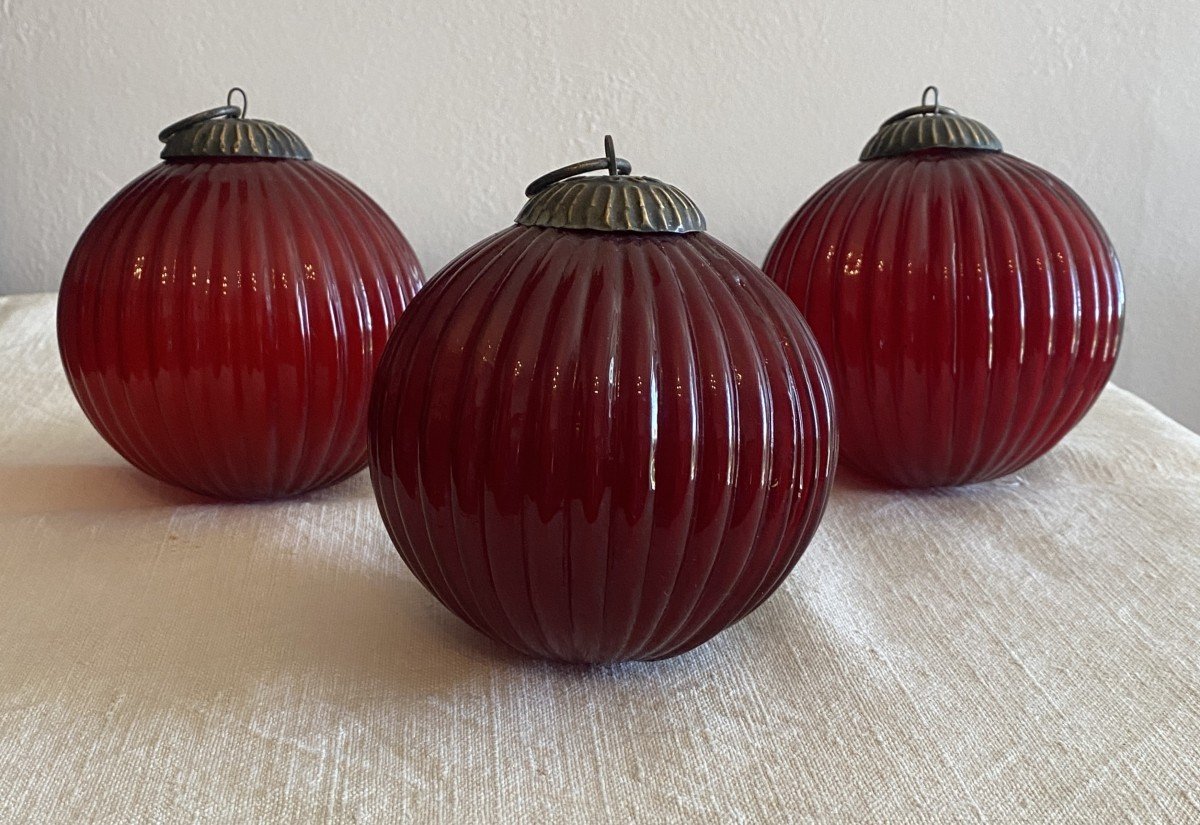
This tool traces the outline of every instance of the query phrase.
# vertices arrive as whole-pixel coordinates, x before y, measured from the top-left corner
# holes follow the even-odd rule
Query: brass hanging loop
[[[550,172],[537,178],[526,187],[525,193],[526,197],[532,197],[555,183],[568,178],[591,172],[606,170],[609,175],[629,175],[631,171],[630,161],[616,156],[612,136],[607,134],[604,141],[605,149],[605,157],[576,162]]]

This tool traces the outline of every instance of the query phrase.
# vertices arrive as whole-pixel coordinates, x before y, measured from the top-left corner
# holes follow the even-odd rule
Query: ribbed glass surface
[[[162,163],[128,185],[95,216],[71,255],[60,293],[58,326],[61,355],[77,399],[102,436],[135,466],[167,482],[220,498],[253,499],[288,495],[332,483],[360,469],[366,461],[366,416],[372,372],[399,313],[420,285],[420,268],[408,243],[377,205],[345,179],[313,161],[216,160]]]
[[[823,511],[837,451],[827,373],[806,326],[789,301],[756,267],[706,234],[642,235],[514,226],[476,245],[436,275],[404,315],[380,365],[371,408],[371,472],[387,528],[411,570],[445,605],[478,630],[527,654],[569,661],[599,662],[670,657],[700,644],[756,607],[777,587],[806,547]]]
[[[1087,412],[1112,373],[1120,338],[1124,305],[1120,267],[1106,234],[1078,196],[1052,174],[1002,152],[932,151],[857,164],[825,185],[790,219],[773,246],[763,268],[790,294],[805,315],[829,363],[839,404],[842,457],[848,464],[892,484],[907,486],[955,485],[997,477],[1019,469],[1051,449]]]

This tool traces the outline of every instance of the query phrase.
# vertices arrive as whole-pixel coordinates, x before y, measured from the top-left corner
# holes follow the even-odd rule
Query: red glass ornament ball
[[[363,468],[367,458],[366,417],[372,375],[391,328],[421,283],[421,271],[412,249],[395,225],[369,197],[341,176],[312,160],[224,158],[169,159],[131,182],[103,208],[83,233],[67,265],[59,299],[58,330],[61,355],[72,389],[90,421],[110,445],[135,466],[158,479],[214,497],[237,500],[281,497],[331,484]]]
[[[391,537],[414,575],[451,611],[489,637],[531,656],[590,663],[666,658],[698,646],[757,607],[778,587],[805,549],[824,510],[837,450],[827,372],[807,327],[785,295],[755,266],[705,233],[594,231],[543,225],[516,225],[488,238],[446,266],[415,299],[391,338],[377,374],[371,411],[371,471],[377,499]],[[608,196],[585,185],[581,201]]]
[[[763,269],[791,296],[808,321],[829,365],[838,402],[842,459],[849,465],[894,486],[921,487],[967,484],[1013,473],[1050,450],[1087,412],[1111,376],[1120,342],[1124,303],[1120,266],[1110,241],[1092,212],[1066,184],[1042,169],[1000,150],[932,147],[864,160],[820,188],[784,227],[767,256]],[[893,143],[872,144],[896,151]]]

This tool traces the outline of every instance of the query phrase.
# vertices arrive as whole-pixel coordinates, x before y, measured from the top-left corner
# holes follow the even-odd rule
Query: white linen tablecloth
[[[690,654],[660,663],[585,669],[524,660],[479,637],[437,604],[410,576],[385,535],[365,473],[330,489],[279,504],[221,505],[158,483],[127,466],[93,431],[71,397],[56,353],[53,295],[0,298],[0,819],[7,821],[485,821],[489,822],[857,820],[1199,820],[1200,801],[1200,439],[1127,392],[1110,387],[1082,425],[1047,457],[1008,479],[957,490],[893,493],[843,472],[816,540],[781,590],[752,616]]]

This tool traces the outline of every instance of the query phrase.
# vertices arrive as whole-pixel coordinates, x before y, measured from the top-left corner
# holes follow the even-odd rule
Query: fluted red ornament
[[[366,420],[372,374],[397,316],[421,284],[421,271],[410,245],[383,211],[355,185],[315,161],[297,135],[277,124],[244,118],[242,108],[228,105],[183,120],[162,132],[164,162],[132,181],[101,209],[80,238],[67,266],[59,298],[58,331],[62,359],[75,396],[98,432],[133,465],[163,481],[216,497],[239,500],[285,496],[333,483],[363,468],[367,458]]]
[[[1004,151],[992,131],[940,104],[934,101],[890,117],[863,151],[860,163],[834,178],[807,201],[783,229],[767,256],[764,270],[787,291],[805,315],[828,362],[838,401],[842,459],[849,465],[893,485],[921,487],[966,484],[1012,473],[1047,452],[1081,419],[1102,390],[1113,369],[1121,334],[1124,303],[1120,266],[1108,238],[1092,212],[1068,186],[1049,173]]]
[[[375,381],[370,420],[372,481],[388,531],[411,571],[442,603],[474,628],[526,654],[577,663],[666,658],[693,648],[752,611],[777,588],[808,544],[825,506],[837,450],[828,376],[808,329],[790,301],[758,268],[706,233],[702,215],[682,191],[653,179],[635,177],[610,151],[609,158],[574,165],[533,183],[517,224],[481,242],[447,265],[414,300],[390,340]],[[576,177],[607,166],[606,177]]]

